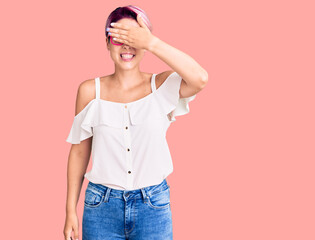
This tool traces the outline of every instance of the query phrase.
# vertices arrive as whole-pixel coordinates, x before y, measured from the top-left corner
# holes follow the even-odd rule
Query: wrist
[[[73,210],[66,210],[66,215],[68,215],[77,214],[77,213],[76,209],[71,209]]]
[[[76,213],[76,207],[72,206],[67,206],[66,209],[66,214],[69,214]]]
[[[154,50],[158,44],[158,43],[160,40],[159,38],[153,35],[152,34],[152,38],[147,48],[148,51],[153,52]]]

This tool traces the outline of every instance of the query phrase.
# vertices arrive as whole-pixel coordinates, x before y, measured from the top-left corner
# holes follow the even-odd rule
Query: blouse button
[[[127,150],[128,151],[130,151],[129,147]]]
[[[125,108],[127,108],[127,105],[125,105]]]
[[[131,172],[132,171],[128,171],[129,175]]]
[[[128,129],[128,126],[126,126],[125,129]]]

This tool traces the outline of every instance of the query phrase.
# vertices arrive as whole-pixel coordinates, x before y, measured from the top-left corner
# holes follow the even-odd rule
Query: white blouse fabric
[[[84,175],[89,181],[115,189],[124,190],[133,190],[161,183],[169,174],[173,172],[173,164],[166,138],[166,133],[168,128],[172,122],[176,121],[176,116],[183,115],[189,112],[189,107],[188,103],[194,99],[196,95],[186,98],[179,98],[179,91],[182,79],[178,73],[173,71],[157,90],[155,80],[156,73],[151,76],[151,84],[152,92],[148,95],[140,99],[127,103],[121,103],[104,100],[100,98],[100,77],[95,78],[95,82],[96,98],[92,100],[86,105],[84,109],[75,116],[70,132],[66,141],[73,144],[77,144],[86,139],[93,136],[91,153],[92,157],[92,169]]]

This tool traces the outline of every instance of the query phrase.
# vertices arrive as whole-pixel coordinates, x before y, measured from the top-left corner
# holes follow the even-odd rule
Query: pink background
[[[70,144],[65,142],[73,120],[77,87],[84,80],[111,74],[114,66],[105,45],[104,27],[107,16],[117,7],[132,4],[137,5],[147,12],[153,25],[153,34],[169,44],[190,55],[209,73],[209,82],[190,105],[190,114],[178,118],[168,131],[168,140],[173,158],[174,172],[167,178],[171,188],[171,199],[174,229],[174,239],[248,240],[315,239],[315,199],[314,102],[315,59],[314,38],[314,4],[310,1],[199,1],[162,1],[22,1],[6,2],[1,9],[1,89],[2,125],[1,218],[1,239],[62,239],[65,218],[66,182],[67,163]],[[141,71],[157,73],[170,69],[167,65],[148,51],[141,64]],[[80,240],[84,194],[82,190],[77,209],[80,221]],[[86,179],[82,189],[86,188]]]

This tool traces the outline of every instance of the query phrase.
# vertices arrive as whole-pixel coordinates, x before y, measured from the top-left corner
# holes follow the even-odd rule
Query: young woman
[[[116,8],[109,16],[106,23],[106,43],[115,67],[115,72],[111,75],[99,77],[82,82],[78,89],[75,115],[72,127],[66,142],[72,143],[68,163],[68,187],[66,209],[66,218],[64,232],[65,239],[70,240],[73,233],[74,239],[79,239],[79,224],[76,209],[84,177],[88,179],[89,183],[85,191],[84,208],[82,224],[82,240],[90,240],[109,239],[152,240],[156,239],[163,240],[173,239],[173,229],[170,202],[170,187],[165,178],[173,171],[172,159],[166,140],[166,132],[171,123],[175,121],[175,117],[189,112],[188,103],[195,98],[196,94],[204,88],[208,80],[208,74],[196,61],[186,54],[164,42],[152,34],[152,27],[146,13],[138,7],[130,5]],[[174,70],[162,72],[158,74],[141,72],[139,68],[140,63],[146,51],[150,51]],[[92,170],[86,173],[91,152],[93,161]]]

